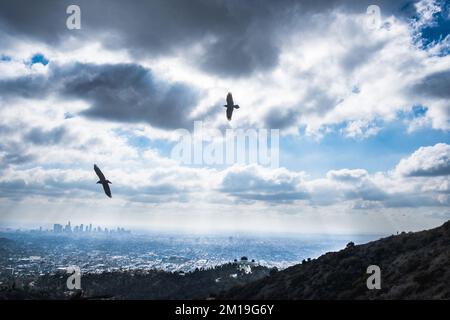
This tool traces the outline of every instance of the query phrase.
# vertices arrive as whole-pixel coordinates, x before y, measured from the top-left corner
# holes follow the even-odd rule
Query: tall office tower
[[[68,223],[65,228],[65,232],[70,232],[68,233],[72,232],[71,225],[70,221],[68,221]]]

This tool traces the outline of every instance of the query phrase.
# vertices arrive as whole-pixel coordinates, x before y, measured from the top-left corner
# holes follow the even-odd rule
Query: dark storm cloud
[[[2,0],[0,3],[0,29],[6,33],[13,36],[18,35],[32,38],[36,38],[50,44],[55,44],[59,42],[60,37],[64,36],[65,22],[67,17],[65,13],[69,1],[62,1],[48,0],[40,1],[18,0]]]
[[[413,87],[411,91],[416,94],[431,97],[446,99],[450,99],[450,70],[446,70],[431,74],[426,77],[422,79]]]
[[[418,168],[415,170],[411,170],[411,172],[409,172],[404,176],[413,177],[430,177],[441,176],[450,175],[450,159],[446,159],[449,160],[445,163],[440,164],[435,167],[431,168]]]
[[[182,83],[168,83],[157,79],[151,71],[141,66],[133,64],[98,65],[86,64],[78,64],[65,68],[56,69],[52,76],[55,80],[60,79],[65,82],[61,88],[61,93],[67,97],[84,99],[90,103],[91,107],[82,113],[86,116],[93,118],[127,122],[146,122],[156,127],[167,129],[183,128],[192,126],[189,115],[198,102],[199,93],[192,88]]]
[[[74,192],[78,193],[82,191],[84,196],[88,192],[98,192],[98,185],[95,184],[95,181],[91,182],[87,181],[66,181],[49,176],[47,176],[38,182],[34,181],[26,181],[21,178],[16,178],[9,180],[0,181],[0,198],[8,198],[18,200],[35,196],[54,197],[69,196],[73,196]]]
[[[6,153],[4,156],[0,157],[0,168],[5,168],[11,165],[20,165],[28,163],[30,163],[36,159],[36,157],[32,155],[27,153],[26,150],[17,151],[11,150],[11,152]]]
[[[19,165],[29,163],[33,161],[36,157],[28,152],[22,143],[12,141],[6,142],[4,138],[0,143],[0,169],[6,168],[12,165]],[[18,130],[18,128],[12,125],[0,125],[0,134],[4,137]]]
[[[154,75],[152,71],[136,64],[105,64],[99,65],[78,63],[64,66],[51,65],[48,77],[40,76],[25,76],[13,79],[0,80],[0,93],[3,98],[42,98],[49,94],[56,94],[69,99],[80,99],[89,103],[90,107],[82,112],[85,117],[122,122],[146,122],[153,126],[164,129],[191,128],[194,120],[190,116],[191,111],[195,108],[200,97],[200,92],[193,88],[182,83],[171,83],[160,80]],[[32,143],[40,144],[48,138],[55,140],[61,137],[64,131],[57,131],[48,133],[35,131],[27,137]],[[208,115],[209,110],[204,110],[203,115]]]
[[[21,138],[20,142],[8,139],[4,139],[0,143],[0,169],[6,168],[12,165],[24,165],[29,164],[36,160],[37,156],[30,151],[28,143],[39,145],[52,145],[62,143],[70,137],[65,127],[58,127],[48,130],[37,127],[27,131],[22,128],[27,127],[22,123],[13,123],[15,124],[4,125],[0,125],[0,135],[4,134],[4,137],[8,137],[10,134],[25,131]]]
[[[47,95],[49,91],[49,86],[46,77],[39,75],[32,75],[28,76],[23,76],[11,79],[4,79],[0,80],[0,94],[3,99],[20,97],[23,98],[38,98],[43,97]]]
[[[24,140],[32,143],[38,145],[48,145],[57,144],[61,142],[67,135],[67,130],[63,127],[59,127],[49,130],[45,130],[41,128],[33,128],[24,136]]]
[[[294,110],[290,109],[286,110],[281,107],[278,108],[276,107],[271,109],[265,117],[264,120],[265,123],[268,128],[279,129],[284,129],[293,126],[297,123],[300,114],[299,110]]]
[[[373,45],[357,45],[348,50],[345,56],[341,59],[340,63],[342,68],[348,73],[352,72],[369,60],[380,50],[384,48],[385,42],[381,41]]]
[[[218,1],[212,0],[172,1],[160,0],[134,3],[132,7],[121,2],[112,4],[103,19],[102,25],[95,26],[110,31],[108,21],[120,21],[113,28],[119,36],[119,41],[113,45],[120,47],[127,46],[131,52],[138,56],[151,56],[166,55],[175,52],[185,51],[193,45],[201,44],[204,52],[200,57],[193,57],[192,62],[208,72],[225,76],[239,76],[249,74],[256,70],[267,69],[276,66],[278,62],[278,45],[276,35],[278,28],[278,22],[287,11],[289,1]],[[123,17],[118,20],[118,16]]]
[[[207,71],[224,76],[245,76],[257,71],[270,69],[277,65],[281,41],[288,33],[299,32],[308,27],[308,16],[317,12],[325,12],[338,7],[349,12],[357,12],[364,13],[372,1],[301,1],[289,0],[269,1],[247,0],[243,1],[231,0],[192,0],[112,1],[80,0],[75,2],[81,7],[82,30],[68,31],[64,24],[67,17],[65,9],[74,2],[65,0],[58,1],[52,0],[31,1],[17,0],[2,0],[0,4],[0,27],[9,34],[15,34],[35,38],[51,44],[64,42],[68,37],[78,37],[82,39],[103,39],[104,45],[115,48],[125,48],[137,57],[169,55],[175,52],[181,53],[194,44],[201,44],[204,52],[200,57],[194,57],[192,62]],[[377,1],[384,15],[406,13],[412,10],[411,1]]]
[[[318,87],[310,86],[308,89],[304,99],[303,98],[304,103],[287,107],[280,106],[271,108],[268,113],[264,117],[264,123],[267,128],[278,129],[282,130],[296,127],[300,118],[305,115],[324,115],[335,108],[338,104],[342,102],[342,98],[334,97],[327,91]]]
[[[238,76],[250,73],[257,69],[264,69],[276,66],[278,59],[278,49],[275,35],[280,17],[287,10],[289,1],[218,1],[212,0],[171,1],[161,0],[128,2],[118,1],[76,1],[81,8],[82,20],[82,30],[70,31],[65,26],[66,15],[65,10],[73,1],[2,1],[0,5],[0,27],[10,34],[16,33],[52,44],[60,43],[73,36],[83,39],[103,37],[105,46],[113,48],[125,48],[137,57],[167,55],[177,51],[184,51],[194,44],[203,43],[205,52],[200,59],[193,61],[203,69],[226,76]]]

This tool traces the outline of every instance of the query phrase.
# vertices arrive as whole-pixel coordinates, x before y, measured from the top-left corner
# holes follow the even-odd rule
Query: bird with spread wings
[[[94,170],[97,175],[99,179],[100,180],[96,183],[98,184],[102,184],[104,191],[107,196],[111,198],[112,197],[111,192],[109,185],[113,183],[108,180],[107,180],[102,172],[96,164],[94,164]]]
[[[227,95],[226,100],[227,104],[223,106],[227,108],[226,113],[227,119],[230,121],[232,117],[233,111],[234,109],[238,109],[240,108],[239,105],[235,105],[233,99],[232,94],[229,92]]]

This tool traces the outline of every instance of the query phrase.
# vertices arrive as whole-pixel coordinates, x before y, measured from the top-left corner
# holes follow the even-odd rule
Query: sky
[[[421,230],[437,226],[450,219],[450,5],[444,1],[259,1],[253,0],[51,1],[2,0],[0,9],[0,226],[50,226],[54,223],[89,223],[143,229],[191,232],[237,232],[303,234],[361,234]],[[221,146],[227,130],[265,130],[279,133],[277,166],[254,161],[223,163],[205,162],[205,152],[200,163],[186,163],[172,155],[180,140],[180,132],[194,134],[195,123],[200,122],[211,138],[205,145]],[[67,7],[73,3],[80,7],[81,29],[67,29]],[[112,182],[112,199],[104,195],[93,168],[95,162]],[[239,107],[230,122],[225,118],[225,96],[230,91]],[[373,4],[379,9],[379,17],[373,14]]]

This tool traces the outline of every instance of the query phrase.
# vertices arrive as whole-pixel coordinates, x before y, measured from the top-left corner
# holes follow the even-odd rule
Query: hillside
[[[249,284],[234,288],[227,292],[220,295],[220,299],[450,299],[450,220],[440,227],[430,230],[413,233],[405,233],[385,238],[362,245],[350,246],[343,250],[323,255],[317,259],[294,266]],[[369,276],[366,272],[368,265],[378,265],[381,269],[381,290],[367,290],[366,281]]]
[[[36,277],[24,277],[10,281],[8,285],[0,286],[0,300],[43,299],[56,300],[69,299],[148,299],[152,300],[167,299],[205,299],[217,296],[220,292],[228,290],[233,287],[252,282],[267,276],[271,270],[267,267],[255,265],[248,274],[240,263],[229,263],[208,269],[196,270],[192,272],[184,273],[168,272],[156,270],[141,271],[109,272],[97,274],[85,274],[82,278],[82,290],[69,291],[66,287],[67,276],[64,272]]]

